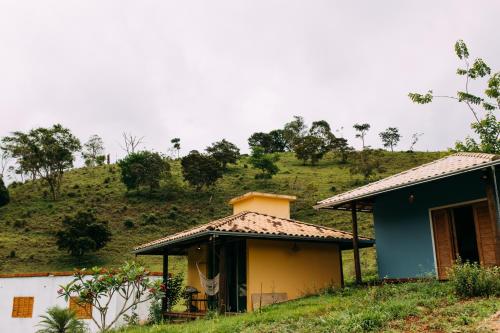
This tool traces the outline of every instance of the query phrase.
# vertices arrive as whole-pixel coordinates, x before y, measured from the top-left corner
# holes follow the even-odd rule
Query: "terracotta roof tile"
[[[423,165],[422,165],[355,189],[340,194],[318,202],[315,208],[319,209],[324,208],[334,207],[350,201],[368,197],[378,193],[397,189],[405,186],[412,185],[438,178],[449,176],[470,169],[475,169],[484,165],[493,163],[496,161],[500,164],[499,155],[480,153],[457,153]]]
[[[153,241],[139,246],[134,249],[135,252],[141,252],[141,250],[147,249],[187,238],[205,232],[229,232],[239,234],[249,233],[248,234],[274,235],[295,237],[311,239],[310,238],[341,240],[352,240],[352,233],[317,225],[310,224],[294,220],[281,218],[255,212],[244,211],[237,214],[226,217],[162,238]],[[359,240],[372,241],[368,238],[360,237]]]

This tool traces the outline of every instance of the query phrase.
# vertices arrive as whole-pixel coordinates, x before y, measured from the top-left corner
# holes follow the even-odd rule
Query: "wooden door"
[[[445,209],[441,209],[432,211],[432,224],[434,237],[434,241],[437,264],[437,269],[438,279],[442,280],[447,279],[448,271],[452,266],[455,260],[455,251],[452,226],[449,210]]]
[[[493,266],[497,264],[496,251],[496,244],[495,229],[494,225],[495,221],[491,217],[490,210],[486,201],[473,205],[474,216],[477,240],[480,260],[480,264],[484,266]]]

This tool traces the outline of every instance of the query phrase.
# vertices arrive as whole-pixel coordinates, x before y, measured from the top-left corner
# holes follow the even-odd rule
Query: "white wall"
[[[41,277],[18,277],[0,278],[0,332],[19,333],[32,333],[41,328],[36,326],[40,321],[40,315],[45,314],[46,310],[55,305],[65,308],[69,307],[69,301],[67,302],[57,293],[61,285],[65,285],[72,281],[73,276],[45,276]],[[31,318],[12,318],[13,297],[34,297],[33,314]],[[110,304],[108,312],[107,321],[112,320],[119,309],[123,304],[123,299],[118,296],[113,298]],[[140,320],[146,320],[148,315],[149,305],[149,301],[139,305],[136,311],[138,313]],[[92,332],[97,332],[97,328],[95,324],[91,319],[84,320]],[[93,318],[99,318],[99,314],[97,310],[93,308]],[[118,325],[124,324],[122,320]],[[160,277],[151,277],[154,279]]]

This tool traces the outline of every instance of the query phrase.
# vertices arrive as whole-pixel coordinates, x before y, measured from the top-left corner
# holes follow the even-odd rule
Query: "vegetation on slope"
[[[432,281],[391,285],[342,289],[321,295],[307,297],[297,300],[264,308],[261,313],[251,313],[235,316],[198,320],[194,322],[182,324],[170,324],[124,329],[125,333],[159,333],[232,332],[337,332],[473,332],[490,332],[480,327],[479,322],[500,309],[500,298],[477,298],[461,300],[454,296],[450,284]]]
[[[290,153],[281,153],[278,165],[281,171],[272,179],[255,179],[256,170],[248,166],[248,158],[244,157],[234,166],[230,166],[222,179],[210,190],[198,191],[182,182],[179,160],[171,162],[173,179],[151,195],[147,193],[128,192],[120,180],[119,166],[111,165],[75,169],[66,173],[59,200],[50,201],[50,195],[40,181],[30,181],[9,187],[11,202],[0,210],[0,273],[71,270],[75,267],[104,266],[115,266],[133,257],[130,251],[136,245],[218,218],[231,214],[231,208],[227,203],[230,198],[252,190],[297,195],[299,200],[292,207],[292,218],[350,231],[350,214],[343,212],[332,212],[314,211],[312,206],[316,201],[362,184],[362,177],[349,174],[350,163],[340,164],[337,158],[329,154],[315,166],[305,166]],[[113,234],[110,242],[98,252],[76,259],[57,249],[55,234],[61,227],[64,217],[90,208],[100,220],[108,221]],[[385,171],[377,177],[386,176],[441,157],[444,153],[398,153],[383,152],[381,158]],[[374,251],[370,249],[362,252],[364,273],[375,274]],[[360,214],[360,235],[373,236],[371,214]],[[153,257],[139,257],[151,270],[161,270],[161,259]],[[345,268],[347,277],[351,274],[350,256],[345,256]],[[173,260],[173,270],[182,270],[183,260]]]

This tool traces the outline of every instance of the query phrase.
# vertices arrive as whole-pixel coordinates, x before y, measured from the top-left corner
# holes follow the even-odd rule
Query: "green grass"
[[[275,333],[296,332],[402,332],[481,332],[477,323],[500,309],[500,298],[483,298],[460,300],[454,296],[449,284],[433,281],[359,288],[346,288],[335,293],[308,297],[298,300],[267,307],[260,313],[250,313],[237,316],[225,317],[219,316],[212,319],[203,319],[183,324],[170,324],[130,328],[123,332],[130,333],[172,333],[219,332],[223,333],[244,332],[271,332]]]
[[[115,165],[71,170],[65,175],[61,196],[55,203],[49,199],[45,187],[38,181],[30,182],[10,188],[12,202],[0,210],[0,273],[71,270],[75,267],[86,267],[95,265],[114,266],[134,257],[130,251],[136,245],[218,218],[231,214],[231,208],[227,203],[230,198],[252,190],[297,195],[298,199],[292,209],[292,217],[302,221],[330,226],[350,231],[350,214],[345,212],[334,212],[314,211],[311,206],[317,201],[349,189],[359,184],[361,177],[349,174],[349,165],[342,165],[330,154],[316,166],[304,166],[290,153],[283,153],[279,162],[280,172],[271,180],[254,180],[255,171],[249,166],[245,168],[246,160],[242,159],[237,166],[231,166],[227,174],[209,191],[197,192],[181,181],[179,161],[172,162],[173,178],[169,184],[163,184],[162,189],[152,196],[127,193],[120,180],[119,168]],[[98,252],[76,260],[56,247],[54,234],[61,226],[62,218],[81,209],[92,209],[100,219],[109,221],[113,234],[111,243]],[[383,156],[383,162],[386,172],[378,177],[386,176],[441,157],[446,153],[394,153],[386,152]],[[375,276],[375,250],[367,249],[362,251],[363,272]],[[360,235],[373,236],[371,214],[360,214]],[[157,257],[139,257],[151,270],[161,270],[161,259]],[[345,274],[347,278],[352,275],[352,256],[347,252],[344,256]],[[171,270],[184,271],[184,258],[175,258]],[[145,216],[156,215],[158,224],[144,225]],[[133,220],[135,227],[129,229],[122,224],[127,219]],[[9,256],[15,250],[15,257]]]

